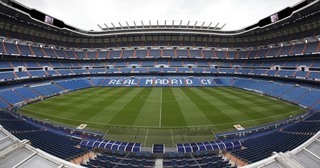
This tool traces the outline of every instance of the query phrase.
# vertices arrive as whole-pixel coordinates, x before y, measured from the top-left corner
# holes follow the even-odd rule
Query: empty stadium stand
[[[180,25],[160,25],[117,27],[105,29],[100,32],[79,30],[60,21],[60,25],[49,25],[30,14],[31,9],[13,1],[0,1],[0,126],[0,167],[33,167],[41,161],[44,167],[220,167],[236,167],[240,165],[250,164],[254,167],[264,165],[289,167],[293,165],[303,167],[316,167],[320,165],[318,148],[320,125],[320,30],[319,26],[320,14],[320,0],[303,1],[279,12],[280,20],[272,24],[267,17],[256,24],[238,31],[223,31],[218,25],[214,27]],[[205,87],[234,87],[288,102],[308,110],[305,114],[259,127],[245,130],[222,133],[211,141],[180,143],[173,148],[160,144],[155,144],[151,147],[145,147],[142,143],[103,139],[102,135],[48,123],[17,114],[16,109],[31,103],[77,90],[93,87]],[[81,161],[81,166],[69,163],[88,155],[92,151],[93,155]],[[262,161],[269,157],[269,162]],[[45,15],[39,11],[38,16]],[[287,164],[284,160],[291,160]],[[312,138],[314,142],[307,140]]]
[[[32,142],[32,146],[39,148],[55,156],[65,160],[71,160],[80,156],[88,152],[87,150],[81,149],[74,147],[79,144],[79,141],[72,140],[67,138],[66,136],[62,136],[48,131],[44,128],[40,128],[29,123],[22,118],[18,118],[9,113],[4,112],[0,112],[1,119],[0,124],[8,131],[15,136],[21,140],[26,139],[30,140]]]
[[[0,125],[0,140],[1,138],[0,144],[1,154],[0,163],[1,167],[45,167],[52,168],[65,167],[69,167],[76,168],[81,166],[79,166],[71,163],[51,155],[33,147],[30,145],[30,141],[26,140],[20,140],[15,137],[2,127]],[[1,117],[4,117],[9,120],[12,118],[1,112]]]

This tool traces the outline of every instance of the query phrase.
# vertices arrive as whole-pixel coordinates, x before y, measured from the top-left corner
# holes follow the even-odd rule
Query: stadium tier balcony
[[[202,59],[200,58],[227,59],[250,59],[274,57],[293,56],[302,56],[305,54],[315,54],[320,50],[318,47],[320,42],[316,41],[313,41],[308,43],[304,43],[272,48],[266,49],[268,48],[250,49],[251,50],[246,49],[238,51],[230,50],[226,49],[213,51],[213,50],[185,49],[143,49],[131,50],[133,49],[118,50],[100,51],[102,50],[92,51],[82,50],[80,49],[75,51],[71,50],[62,50],[59,48],[51,48],[43,47],[29,46],[22,44],[16,44],[4,42],[1,53],[6,53],[13,56],[18,55],[33,57],[59,58],[66,59],[118,59],[139,58],[195,58]]]
[[[207,62],[201,61],[187,61],[185,60],[181,61],[177,60],[163,61],[156,60],[158,61],[132,61],[98,62],[88,62],[86,63],[74,61],[76,62],[37,61],[3,61],[1,65],[3,69],[0,73],[2,77],[2,81],[17,80],[32,78],[39,78],[49,76],[87,75],[92,71],[114,73],[130,74],[133,73],[140,73],[139,68],[147,67],[147,71],[142,71],[147,73],[154,72],[164,72],[163,69],[156,69],[159,67],[170,68],[165,70],[165,72],[174,73],[174,72],[183,73],[195,73],[200,74],[203,72],[207,72],[215,74],[242,74],[258,76],[269,76],[302,79],[316,81],[320,78],[320,73],[317,68],[320,61],[316,60],[310,61],[306,60],[302,61],[298,60],[281,61],[283,60],[266,61],[268,62],[243,60],[243,61],[238,60],[231,63],[220,60],[218,61],[211,61]],[[49,70],[41,72],[43,68],[48,66]],[[94,70],[96,69],[107,68],[107,71]],[[281,70],[275,70],[275,67],[281,67]],[[202,70],[198,69],[198,67],[206,67]],[[20,68],[24,71],[15,71]],[[169,69],[174,67],[176,70]],[[12,72],[13,68],[15,72]]]

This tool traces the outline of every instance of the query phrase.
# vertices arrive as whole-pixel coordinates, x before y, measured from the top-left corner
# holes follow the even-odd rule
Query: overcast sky
[[[271,15],[289,6],[291,6],[302,0],[16,0],[19,2],[31,8],[34,8],[63,21],[67,24],[84,30],[99,30],[97,24],[103,25],[105,23],[110,26],[112,21],[116,26],[119,21],[124,25],[125,21],[139,21],[143,20],[146,24],[150,20],[154,21],[159,20],[170,20],[197,21],[201,23],[205,21],[206,25],[213,21],[213,25],[220,23],[221,26],[226,23],[224,30],[238,30],[256,23],[263,18]]]

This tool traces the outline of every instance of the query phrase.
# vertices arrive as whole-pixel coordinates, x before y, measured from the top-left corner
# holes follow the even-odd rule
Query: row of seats
[[[113,154],[107,152],[99,154],[98,154],[96,158],[94,159],[90,159],[85,165],[84,163],[83,166],[88,167],[133,167],[154,167],[155,165],[155,157],[144,157],[134,156],[126,155],[128,156],[117,154]]]
[[[224,159],[220,154],[205,152],[207,153],[191,153],[187,155],[178,155],[180,156],[175,155],[171,156],[172,152],[168,155],[164,155],[161,161],[163,167],[167,168],[168,167],[209,167],[207,168],[216,167],[237,167],[231,165],[228,160]],[[101,167],[155,167],[156,158],[155,155],[142,156],[127,154],[119,154],[107,152],[97,154],[97,157],[93,159],[89,159],[87,163],[82,165],[86,167],[94,167],[92,168]]]
[[[98,139],[94,141],[90,140],[85,140],[85,139],[80,142],[81,147],[88,149],[94,149],[96,148],[108,150],[119,151],[133,152],[137,152],[141,151],[141,148],[142,144],[140,143],[134,143],[122,142],[118,141],[106,140]]]
[[[317,112],[305,120],[297,122],[290,126],[275,132],[255,138],[249,139],[244,141],[242,150],[232,151],[233,154],[247,162],[252,163],[263,159],[268,157],[272,155],[272,152],[285,152],[293,149],[300,145],[306,141],[319,131],[320,131],[320,121],[315,121],[312,119],[319,119],[320,113]]]
[[[212,141],[210,142],[203,142],[193,143],[181,144],[177,144],[176,151],[177,149],[177,153],[188,153],[200,151],[213,150],[235,150],[240,149],[241,145],[240,141],[229,142],[217,141]],[[82,140],[80,144],[83,147],[89,149],[93,149],[97,148],[111,150],[118,151],[137,152],[141,150],[141,144],[139,143],[131,143],[114,141],[106,140],[100,140],[98,139],[94,141],[90,140]]]
[[[306,119],[304,120],[307,121],[320,121],[320,113],[316,113]]]
[[[320,122],[316,121],[318,122],[307,122],[301,121],[303,122],[300,122],[292,126],[285,129],[283,130],[287,132],[300,133],[309,133],[316,134],[320,129]]]
[[[235,166],[231,166],[231,165],[228,160],[224,160],[221,156],[211,156],[205,157],[207,156],[203,156],[201,157],[188,158],[178,159],[180,158],[174,159],[167,159],[167,158],[163,160],[163,167],[185,167],[196,168],[200,167],[207,168],[215,167],[217,168],[221,167],[228,168],[237,167]]]
[[[240,88],[244,88],[258,91],[268,95],[282,99],[294,103],[299,104],[314,110],[320,110],[320,109],[318,109],[320,90],[316,89],[312,89],[308,87],[298,86],[291,84],[284,84],[280,83],[261,80],[251,80],[243,78],[238,78],[238,79],[234,81],[233,86]]]
[[[261,160],[270,156],[273,151],[280,152],[285,152],[293,149],[308,139],[313,135],[320,130],[320,122],[312,122],[302,121],[285,129],[265,136],[244,141],[243,145],[246,149],[233,152],[233,154],[247,162],[252,163]],[[233,86],[258,91],[271,96],[276,97],[298,104],[308,107],[314,110],[320,110],[319,105],[319,97],[320,91],[316,89],[311,89],[310,87],[306,87],[289,84],[284,84],[268,81],[239,78],[233,82]],[[310,117],[306,120],[313,120],[313,117],[316,121],[319,117],[319,113],[315,113]]]
[[[0,124],[8,131],[21,140],[26,139],[31,140],[31,145],[57,157],[67,160],[71,160],[80,156],[88,152],[84,149],[74,147],[79,144],[79,141],[69,139],[65,136],[57,134],[52,132],[46,131],[46,130],[33,125],[21,118],[16,117],[9,113],[5,112],[0,112]]]
[[[188,153],[200,151],[215,150],[236,150],[241,148],[241,143],[240,141],[228,142],[224,142],[220,140],[219,141],[201,142],[195,143],[177,144],[177,152],[180,153]]]
[[[295,78],[307,80],[320,80],[320,71],[309,71],[287,70],[279,70],[261,69],[257,69],[227,68],[190,68],[186,67],[172,68],[168,68],[142,67],[140,68],[112,68],[108,69],[104,68],[84,69],[68,69],[50,70],[46,71],[42,70],[34,70],[19,72],[0,72],[0,81],[5,81],[22,80],[34,78],[40,78],[56,76],[67,76],[78,75],[101,74],[99,75],[108,74],[128,74],[151,73],[164,73],[173,74],[177,73],[198,74],[241,74],[257,76],[271,76],[289,78]]]
[[[242,146],[245,146],[245,149],[231,152],[239,158],[249,163],[253,163],[271,156],[273,152],[285,152],[291,150],[295,148],[313,136],[312,134],[292,134],[279,132],[276,132],[260,137],[244,141]]]
[[[310,60],[295,60],[297,59],[289,60],[252,60],[233,60],[232,62],[228,61],[218,60],[204,60],[198,59],[197,61],[187,60],[177,60],[173,59],[169,61],[167,60],[161,60],[153,61],[149,60],[137,61],[124,61],[126,60],[118,61],[107,61],[109,62],[101,61],[98,62],[94,61],[79,62],[77,61],[59,61],[61,62],[51,61],[15,61],[1,60],[0,64],[0,68],[4,71],[9,71],[15,68],[20,67],[24,67],[30,70],[43,69],[43,67],[50,67],[54,69],[62,69],[71,68],[76,69],[86,67],[103,68],[108,66],[111,68],[127,68],[135,66],[136,67],[154,67],[158,66],[171,67],[177,68],[175,67],[216,67],[223,68],[242,67],[244,68],[255,67],[255,69],[260,69],[269,68],[273,66],[279,66],[287,68],[295,68],[299,66],[304,66],[312,68],[320,67],[320,60],[316,59]]]
[[[40,85],[33,86],[31,87],[27,86],[23,86],[12,89],[8,88],[5,90],[0,91],[0,108],[4,109],[12,107],[17,104],[26,103],[30,101],[59,94],[67,91],[71,91],[84,88],[91,87],[90,81],[83,79],[79,79],[81,80],[76,80],[58,81],[55,83],[48,83]]]
[[[40,128],[30,124],[27,124],[26,121],[16,117],[8,113],[2,112],[0,112],[0,125],[3,126],[7,130],[11,132],[21,132],[38,131],[43,131]]]
[[[13,132],[13,136],[14,135],[20,139],[27,139],[31,141],[32,146],[39,148],[44,151],[57,157],[61,158],[65,160],[71,160],[79,157],[88,152],[87,151],[87,150],[75,147],[79,144],[79,141],[72,140],[67,138],[67,137],[60,135],[47,131],[40,131],[38,132],[17,133]]]
[[[0,53],[7,55],[35,56],[42,57],[58,58],[73,59],[111,59],[134,58],[142,58],[151,57],[155,58],[166,57],[193,58],[205,58],[228,59],[240,59],[244,58],[248,59],[261,58],[265,58],[269,56],[277,57],[280,56],[291,56],[297,54],[308,54],[315,53],[320,51],[319,42],[315,40],[315,42],[306,43],[287,46],[271,48],[265,48],[256,50],[240,51],[224,51],[202,50],[197,50],[189,49],[191,50],[181,49],[165,49],[125,50],[96,51],[89,51],[91,52],[83,51],[57,50],[58,49],[37,47],[3,42],[0,46]]]

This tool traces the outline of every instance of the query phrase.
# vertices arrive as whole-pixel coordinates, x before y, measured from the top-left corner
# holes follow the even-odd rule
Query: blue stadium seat
[[[15,92],[22,96],[24,99],[33,99],[39,97],[40,95],[32,90],[28,87],[21,87],[23,88],[19,88],[15,89]]]

